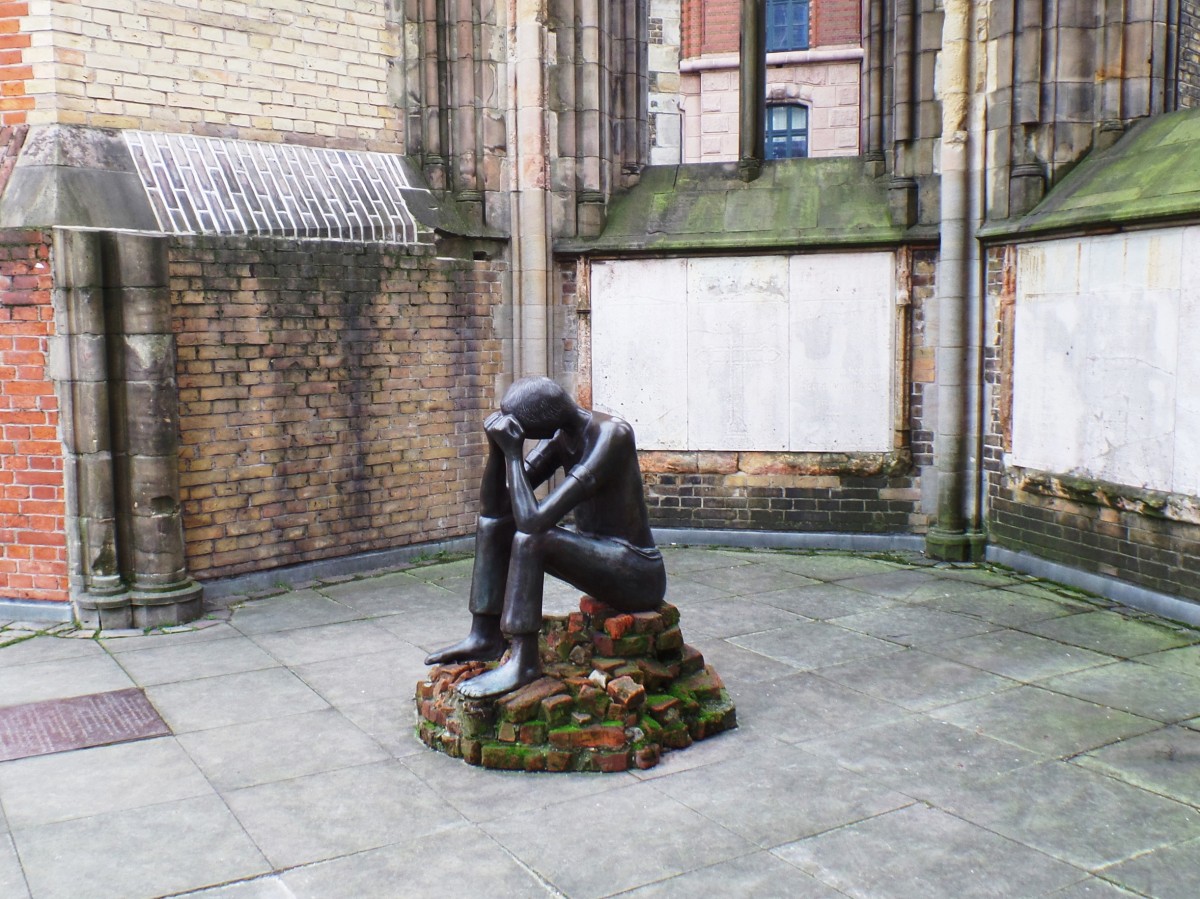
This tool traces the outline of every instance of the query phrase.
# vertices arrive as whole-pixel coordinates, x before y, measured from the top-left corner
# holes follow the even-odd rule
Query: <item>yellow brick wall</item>
[[[24,86],[35,102],[27,117],[30,124],[54,123],[195,133],[258,140],[287,140],[317,145],[396,150],[401,139],[401,112],[388,97],[388,63],[399,54],[398,29],[388,23],[386,0],[108,0],[28,0],[28,15],[21,19],[21,32],[31,38],[24,56],[34,75]]]

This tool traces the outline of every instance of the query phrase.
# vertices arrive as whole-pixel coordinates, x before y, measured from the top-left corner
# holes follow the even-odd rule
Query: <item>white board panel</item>
[[[891,252],[798,256],[791,258],[791,278],[789,448],[799,451],[880,452],[892,449],[895,294],[895,260]]]
[[[692,259],[688,262],[689,419],[688,448],[703,450],[783,450],[787,447],[788,265],[783,256]]]
[[[592,267],[591,290],[592,316],[592,378],[594,407],[602,411],[622,416],[633,425],[640,449],[685,449],[687,442],[688,423],[686,262],[677,258],[596,263]]]

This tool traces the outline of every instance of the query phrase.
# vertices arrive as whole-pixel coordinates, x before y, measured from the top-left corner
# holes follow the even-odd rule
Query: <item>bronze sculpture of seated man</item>
[[[484,422],[490,448],[482,480],[471,597],[472,629],[464,640],[429,655],[426,664],[499,659],[508,648],[510,657],[500,666],[458,685],[459,692],[473,698],[496,696],[535,680],[542,673],[537,641],[542,621],[543,579],[547,573],[624,612],[652,611],[661,605],[666,585],[665,567],[651,535],[632,428],[624,420],[579,407],[558,384],[545,377],[517,380],[505,394],[500,409]],[[567,477],[539,503],[533,491],[561,467]],[[541,440],[527,458],[523,457],[524,439]],[[574,512],[574,531],[561,526],[561,521]]]

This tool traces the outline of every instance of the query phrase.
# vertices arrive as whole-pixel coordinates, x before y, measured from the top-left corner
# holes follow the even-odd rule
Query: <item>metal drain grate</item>
[[[0,709],[0,761],[5,761],[168,735],[172,732],[139,688],[24,704]]]

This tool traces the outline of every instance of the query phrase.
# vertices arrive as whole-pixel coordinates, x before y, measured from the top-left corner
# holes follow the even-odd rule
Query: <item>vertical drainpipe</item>
[[[512,115],[510,156],[513,160],[512,237],[514,312],[514,374],[518,377],[550,374],[549,306],[550,240],[548,221],[548,137],[546,125],[545,57],[546,53],[544,0],[508,0],[509,32],[509,79]]]
[[[937,520],[927,536],[927,554],[936,558],[960,562],[981,557],[983,549],[979,485],[977,481],[980,471],[978,448],[981,386],[978,382],[981,313],[971,307],[979,305],[979,258],[974,233],[980,206],[978,164],[970,134],[974,98],[973,34],[975,23],[973,0],[945,0],[939,77],[941,82],[942,120],[940,151],[940,239],[938,272],[937,403],[937,428],[935,440],[935,465],[937,473]]]
[[[742,0],[740,41],[739,174],[743,181],[752,182],[760,176],[765,154],[765,112],[766,72],[765,53],[766,37],[765,0]]]

